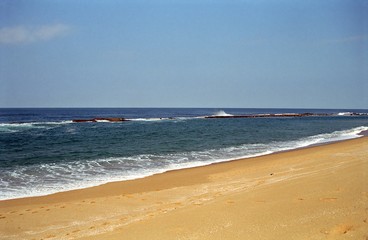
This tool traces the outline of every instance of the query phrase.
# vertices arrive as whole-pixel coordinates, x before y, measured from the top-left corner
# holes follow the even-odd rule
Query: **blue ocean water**
[[[0,109],[0,199],[9,199],[22,197],[43,195],[62,191],[87,187],[113,181],[134,179],[170,170],[204,165],[239,158],[257,156],[285,150],[333,141],[359,137],[359,133],[368,129],[368,110],[320,109],[205,109],[117,108],[105,108],[97,109],[87,108],[85,109]],[[231,114],[236,115],[270,113],[305,113],[303,112],[333,114],[328,116],[322,116],[279,118],[250,118],[206,119],[202,116]],[[89,119],[97,117],[123,117],[132,121],[120,122],[106,122],[74,123],[71,119]],[[349,112],[364,113],[359,116],[350,116]]]

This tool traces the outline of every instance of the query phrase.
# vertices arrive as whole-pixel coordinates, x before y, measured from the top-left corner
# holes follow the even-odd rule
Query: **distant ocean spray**
[[[102,109],[0,109],[0,199],[8,199],[49,194],[57,192],[94,186],[108,182],[140,178],[165,171],[205,165],[240,158],[248,158],[306,146],[359,137],[361,132],[368,130],[368,110],[323,109],[202,109],[118,108],[120,109],[106,108]],[[325,116],[293,117],[281,117],[205,119],[204,116],[230,116],[254,114],[307,113],[329,113]],[[72,119],[115,118],[117,117],[131,120],[124,122],[112,122],[104,121],[76,123]]]

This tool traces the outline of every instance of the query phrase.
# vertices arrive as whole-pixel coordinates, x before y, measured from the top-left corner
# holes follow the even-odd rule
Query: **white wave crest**
[[[335,115],[340,116],[367,116],[368,114],[368,113],[362,112],[340,112]]]
[[[341,112],[336,115],[341,116],[350,116],[354,114],[351,112]]]
[[[213,116],[234,116],[231,114],[229,114],[222,110],[219,110],[221,111],[217,111],[216,114],[215,112]]]
[[[127,119],[128,121],[145,122],[152,122],[169,121],[174,121],[178,122],[179,121],[183,121],[197,119],[203,119],[206,117],[204,116],[196,116],[194,117],[171,117],[153,118],[133,118]]]
[[[170,118],[135,118],[133,119],[128,119],[126,120],[133,121],[139,121],[152,122],[166,120],[170,120]]]
[[[265,144],[247,144],[217,149],[212,149],[199,151],[183,152],[168,154],[145,154],[127,157],[121,157],[97,159],[88,161],[84,160],[64,163],[55,163],[16,167],[10,171],[2,171],[0,175],[0,190],[1,194],[0,199],[9,199],[22,197],[37,196],[75,189],[85,188],[102,184],[109,182],[127,180],[140,178],[172,170],[208,165],[214,163],[228,161],[243,158],[255,157],[282,151],[304,147],[312,145],[360,137],[360,132],[368,130],[367,125],[355,128],[310,136],[293,141],[273,142]]]
[[[49,129],[59,125],[69,124],[73,122],[71,121],[61,121],[57,122],[37,122],[17,123],[0,123],[0,132],[7,133],[11,133],[23,131],[31,129]]]

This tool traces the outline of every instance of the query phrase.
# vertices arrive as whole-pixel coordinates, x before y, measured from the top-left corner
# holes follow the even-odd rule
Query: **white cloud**
[[[34,27],[18,26],[14,27],[10,27],[0,28],[0,44],[11,44],[30,43],[40,41],[45,41],[49,40],[66,35],[70,31],[70,27],[66,25],[62,24],[54,24],[50,25],[46,25]]]

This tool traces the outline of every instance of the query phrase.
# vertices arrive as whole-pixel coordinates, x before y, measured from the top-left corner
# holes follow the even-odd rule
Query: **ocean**
[[[94,186],[109,182],[139,178],[171,170],[206,165],[213,163],[264,155],[271,153],[335,141],[360,137],[360,132],[368,130],[368,110],[348,109],[268,109],[158,108],[109,108],[29,109],[0,109],[0,200],[42,195]],[[241,118],[223,118],[206,119],[205,116],[222,116],[256,114],[307,113],[328,113],[324,116]],[[74,119],[111,118],[113,117],[124,118],[130,121],[118,122],[73,122]],[[351,115],[352,111],[359,115]]]

